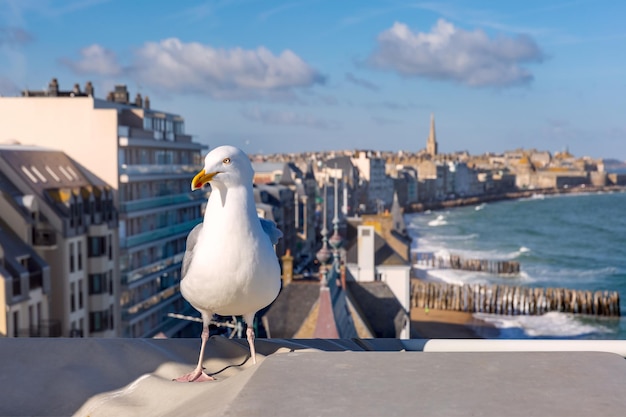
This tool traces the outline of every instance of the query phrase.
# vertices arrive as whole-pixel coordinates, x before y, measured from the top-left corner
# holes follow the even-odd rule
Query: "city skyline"
[[[626,43],[626,32],[621,22],[626,6],[610,1],[514,2],[414,2],[392,1],[334,2],[322,0],[271,2],[243,0],[215,2],[125,2],[114,0],[10,0],[0,4],[0,95],[15,95],[26,89],[44,89],[52,77],[58,78],[61,88],[68,91],[74,83],[94,82],[96,96],[103,98],[117,84],[126,84],[132,97],[137,93],[150,97],[154,109],[181,114],[186,120],[186,130],[197,141],[214,147],[231,143],[249,153],[281,153],[366,148],[388,151],[425,149],[431,114],[435,115],[439,152],[468,151],[473,154],[532,147],[553,152],[569,149],[574,155],[626,160],[626,127],[623,122],[625,59],[618,53]]]

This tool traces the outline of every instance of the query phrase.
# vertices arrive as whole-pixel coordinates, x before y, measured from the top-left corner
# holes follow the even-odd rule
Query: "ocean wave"
[[[526,272],[531,279],[535,280],[550,281],[555,285],[570,285],[574,284],[577,286],[584,283],[597,283],[602,281],[602,278],[610,277],[620,273],[618,268],[610,266],[604,267],[584,269],[559,267],[533,266],[532,265],[525,268]]]
[[[449,223],[445,220],[445,216],[441,215],[438,215],[436,219],[428,222],[428,226],[434,226],[432,227],[440,226],[448,224]]]
[[[550,312],[543,315],[529,316],[522,315],[513,316],[479,313],[473,314],[476,318],[492,324],[501,330],[505,330],[502,335],[505,339],[509,335],[516,338],[521,330],[524,337],[533,338],[549,337],[560,338],[569,338],[585,336],[596,334],[603,334],[612,333],[613,331],[605,326],[586,323],[576,317],[572,314],[557,312]]]
[[[465,259],[484,259],[492,261],[497,261],[512,260],[518,257],[525,252],[521,250],[517,250],[510,252],[504,252],[498,249],[481,250],[463,249],[449,249],[448,254],[452,254],[460,256]],[[444,241],[440,246],[446,246]]]
[[[483,209],[484,209],[487,204],[485,203],[481,203],[481,204],[474,207],[475,211],[479,211]]]

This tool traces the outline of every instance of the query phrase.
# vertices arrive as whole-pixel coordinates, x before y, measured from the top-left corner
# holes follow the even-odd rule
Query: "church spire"
[[[427,142],[426,150],[429,155],[433,157],[438,154],[437,153],[437,149],[438,147],[436,139],[435,128],[434,115],[435,114],[431,113],[430,128],[429,134]]]

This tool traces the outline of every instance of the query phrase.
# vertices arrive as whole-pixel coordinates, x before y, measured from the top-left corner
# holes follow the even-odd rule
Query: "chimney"
[[[143,106],[143,102],[142,97],[140,93],[137,93],[135,99],[135,105],[140,108]]]
[[[146,96],[144,100],[144,108],[146,109],[150,109],[150,101],[149,96]]]
[[[94,88],[91,81],[88,81],[85,86],[85,94],[92,97],[94,96]]]
[[[78,83],[75,83],[73,88],[72,93],[74,95],[79,95],[81,94],[80,87]]]
[[[282,257],[283,274],[282,275],[283,281],[283,285],[285,286],[292,282],[293,278],[293,256],[291,256],[290,249],[287,249],[286,253]]]
[[[109,92],[107,95],[106,100],[109,101],[113,102],[114,100],[114,94],[113,92]]]
[[[114,101],[118,103],[128,104],[129,102],[129,96],[128,91],[126,85],[116,85],[113,93]]]
[[[48,95],[51,96],[58,96],[59,88],[58,82],[56,78],[53,78],[49,84],[48,89]]]

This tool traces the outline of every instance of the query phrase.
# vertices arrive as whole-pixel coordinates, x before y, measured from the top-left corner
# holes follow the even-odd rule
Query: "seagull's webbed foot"
[[[199,382],[212,381],[216,379],[206,374],[201,368],[197,368],[193,370],[193,371],[174,379],[174,381],[179,382]]]
[[[209,337],[208,322],[211,315],[207,314],[208,315],[203,314],[203,319],[205,324],[201,335],[201,347],[197,365],[195,369],[191,372],[174,379],[174,381],[181,382],[202,382],[215,380],[216,379],[206,374],[203,370],[202,364],[202,360],[204,356],[205,347]]]

